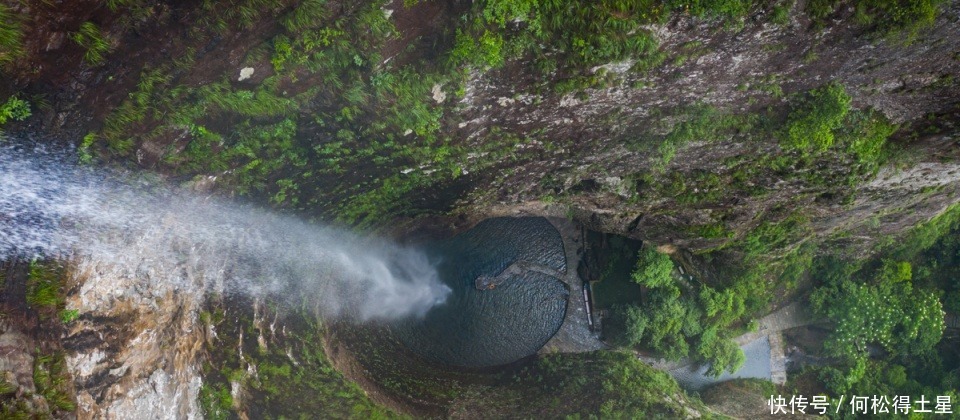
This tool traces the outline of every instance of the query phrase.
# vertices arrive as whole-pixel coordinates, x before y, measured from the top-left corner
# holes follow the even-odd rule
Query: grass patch
[[[63,353],[58,352],[53,354],[45,354],[37,353],[34,358],[33,377],[36,388],[38,394],[42,395],[49,405],[52,413],[63,412],[67,413],[75,411],[77,405],[69,392],[70,380]]]
[[[85,62],[91,65],[99,65],[103,63],[105,58],[104,55],[108,53],[111,48],[109,43],[105,40],[99,27],[95,24],[91,22],[84,22],[80,27],[78,31],[70,35],[70,38],[78,45],[85,50],[83,58]]]
[[[20,16],[3,3],[0,7],[0,65],[8,65],[12,63],[23,54],[23,31]]]
[[[52,261],[41,262],[34,261],[30,263],[27,285],[26,302],[39,313],[41,319],[46,319],[63,308],[64,302],[62,283],[64,275],[64,269],[58,262]]]

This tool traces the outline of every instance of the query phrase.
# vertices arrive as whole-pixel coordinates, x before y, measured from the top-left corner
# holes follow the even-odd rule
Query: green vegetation
[[[84,164],[90,164],[93,160],[93,155],[90,150],[97,138],[94,133],[89,133],[84,136],[78,148],[78,159],[79,163]]]
[[[804,98],[795,105],[788,118],[782,136],[782,146],[788,149],[797,150],[803,153],[816,152],[822,152],[830,148],[834,142],[834,130],[838,129],[849,111],[851,99],[842,86],[835,84],[831,84],[807,93]]]
[[[35,393],[29,392],[15,386],[0,377],[0,417],[7,419],[14,419],[57,418],[70,417],[76,409],[76,403],[72,395],[72,386],[65,360],[62,352],[43,353],[38,349],[33,359],[33,378]]]
[[[37,313],[42,322],[51,319],[58,319],[65,324],[72,322],[79,317],[79,310],[65,310],[65,297],[64,282],[66,275],[64,267],[59,261],[50,260],[46,261],[34,261],[30,263],[27,281],[26,301]]]
[[[34,261],[30,263],[30,269],[27,284],[26,302],[39,312],[42,319],[61,308],[64,304],[62,286],[63,268],[58,262],[42,262]]]
[[[932,26],[939,11],[942,0],[857,0],[852,2],[855,6],[856,11],[855,18],[859,24],[870,27],[875,31],[890,38],[899,37],[900,41],[908,43],[917,37],[920,31]],[[839,0],[814,0],[807,3],[806,10],[807,14],[816,21],[818,25],[822,26],[827,18],[843,3]]]
[[[584,354],[548,355],[538,360],[534,366],[525,369],[518,374],[518,383],[523,403],[513,407],[519,417],[541,417],[554,418],[573,415],[588,416],[597,415],[601,418],[621,418],[680,417],[686,415],[686,407],[702,411],[701,405],[682,399],[683,392],[668,374],[651,368],[628,353],[604,351]]]
[[[52,412],[73,412],[76,408],[74,400],[70,392],[71,388],[69,374],[63,354],[58,352],[50,355],[37,353],[34,360],[33,380],[38,394],[43,396],[49,405]]]
[[[632,280],[643,287],[652,288],[665,287],[674,283],[674,274],[675,266],[670,257],[666,255],[647,248],[639,252],[635,270],[632,274]]]
[[[206,383],[202,385],[199,394],[199,403],[206,418],[214,420],[222,420],[229,419],[233,409],[233,399],[228,385],[223,383],[212,386]]]
[[[899,128],[875,111],[850,109],[850,98],[841,85],[827,84],[820,88],[789,97],[785,106],[745,115],[725,114],[707,106],[679,109],[667,117],[662,136],[635,142],[640,151],[649,143],[659,144],[660,172],[670,161],[675,150],[684,143],[730,137],[749,142],[780,136],[783,153],[771,152],[729,158],[724,169],[712,171],[696,169],[657,174],[657,170],[629,176],[639,194],[633,200],[656,201],[668,197],[680,205],[715,209],[728,196],[765,194],[764,184],[784,181],[801,185],[840,202],[849,202],[857,185],[873,176],[892,152],[886,140]],[[803,280],[814,264],[817,248],[806,215],[774,208],[770,213],[758,216],[753,228],[738,232],[725,229],[724,212],[716,212],[716,220],[684,230],[696,239],[715,239],[720,244],[703,255],[704,259],[722,258],[724,267],[712,284],[690,283],[672,279],[668,257],[641,252],[634,280],[646,290],[642,306],[625,302],[612,310],[611,328],[613,340],[621,345],[646,349],[669,358],[689,357],[713,361],[713,375],[739,365],[741,356],[729,338],[747,328],[750,318],[766,312],[772,302],[785,299]],[[839,162],[843,168],[822,170],[830,162]]]
[[[662,9],[644,7],[619,1],[604,1],[594,7],[579,7],[561,2],[541,1],[487,0],[475,4],[469,35],[460,33],[451,56],[454,60],[483,66],[498,65],[505,61],[504,54],[513,54],[510,58],[533,51],[537,43],[547,43],[564,52],[567,59],[577,66],[586,66],[633,58],[642,58],[648,61],[659,61],[656,42],[652,36],[640,26],[660,18]],[[515,21],[523,22],[522,31],[508,31],[508,25]],[[472,56],[463,53],[479,53]]]
[[[0,4],[0,65],[6,66],[12,63],[23,54],[23,37],[22,28],[19,17],[5,4]]]
[[[708,142],[718,140],[735,132],[744,129],[748,122],[729,114],[722,114],[712,107],[700,105],[683,112],[682,120],[678,121],[663,138],[657,138],[659,159],[655,166],[662,172],[672,160],[679,148],[692,141],[703,141]]]
[[[858,283],[844,276],[830,276],[832,281],[817,289],[811,297],[811,302],[814,312],[836,322],[835,330],[823,347],[829,355],[853,358],[865,354],[868,345],[875,344],[894,354],[920,354],[929,350],[940,341],[944,328],[942,305],[935,293],[913,287],[911,265],[907,262],[897,263],[887,260],[877,275],[868,283]]]
[[[11,120],[22,121],[31,116],[32,114],[29,103],[15,96],[10,96],[3,105],[0,105],[0,127],[1,127]]]
[[[771,22],[778,25],[784,26],[788,24],[790,19],[789,15],[789,11],[792,6],[793,0],[787,2],[787,4],[778,4],[773,7],[771,14]]]
[[[390,337],[389,332],[374,328],[367,330],[338,331],[335,345],[343,352],[350,352],[373,380],[386,392],[419,406],[436,408],[421,415],[439,417],[459,414],[497,418],[675,418],[684,416],[690,409],[709,414],[698,400],[688,398],[668,373],[652,369],[629,352],[607,351],[573,354],[545,354],[534,360],[495,373],[455,372],[425,364],[422,360],[410,357]]]
[[[615,307],[611,328],[615,342],[625,346],[646,348],[672,360],[690,356],[710,363],[709,374],[719,376],[724,370],[735,371],[745,362],[743,352],[726,335],[726,328],[743,313],[743,298],[733,289],[719,291],[704,285],[698,294],[675,277],[675,267],[670,257],[650,249],[643,249],[638,254],[636,268],[632,274],[634,281],[647,290],[647,299],[640,304],[629,304]]]
[[[451,181],[461,175],[466,152],[438,133],[443,106],[432,99],[435,85],[450,93],[463,75],[448,75],[423,60],[406,65],[383,65],[380,49],[396,32],[378,4],[355,4],[341,18],[333,19],[333,7],[320,0],[300,3],[281,18],[285,31],[269,42],[251,50],[247,58],[251,63],[271,62],[276,73],[256,85],[236,85],[229,76],[199,86],[178,84],[178,67],[145,68],[135,92],[106,119],[103,130],[93,138],[103,138],[111,153],[128,156],[137,144],[159,142],[166,151],[161,162],[185,175],[220,172],[222,182],[239,194],[255,196],[280,206],[326,212],[344,221],[369,225],[388,215],[406,211],[413,190]],[[362,174],[346,174],[346,168],[371,168]],[[192,58],[186,57],[182,65],[189,67]],[[476,163],[480,166],[496,163],[492,160]],[[87,151],[96,143],[85,141]],[[403,172],[408,166],[421,169]],[[225,126],[211,121],[229,121]],[[171,138],[184,139],[170,144]]]
[[[98,26],[91,22],[84,22],[76,33],[71,34],[71,39],[85,50],[83,58],[89,65],[98,65],[104,63],[104,55],[110,51],[110,45],[104,38]]]
[[[204,385],[200,393],[200,403],[207,417],[217,419],[232,418],[236,415],[231,394],[232,383],[244,388],[246,413],[252,418],[294,418],[311,417],[321,413],[326,417],[347,418],[394,418],[396,414],[370,400],[362,389],[334,368],[324,352],[324,327],[303,308],[282,318],[285,326],[284,333],[272,338],[269,331],[258,331],[253,321],[252,313],[243,311],[235,312],[228,319],[222,309],[216,309],[211,312],[204,312],[199,316],[202,322],[214,325],[223,334],[243,335],[243,358],[239,358],[237,345],[214,342],[207,349],[212,358],[204,366]],[[257,338],[260,333],[266,334],[266,345],[262,347]],[[256,375],[248,375],[249,365],[256,367]]]
[[[69,310],[64,310],[60,311],[59,316],[61,323],[67,324],[75,320],[79,317],[79,310],[75,309]]]
[[[832,256],[817,258],[813,275],[821,280],[811,297],[812,309],[834,323],[834,329],[823,345],[823,354],[839,360],[835,365],[815,368],[811,371],[833,396],[848,393],[887,395],[959,395],[960,360],[949,350],[956,346],[944,338],[944,311],[955,311],[959,289],[960,245],[957,233],[960,226],[960,213],[955,206],[938,217],[917,227],[903,238],[886,246],[874,257],[865,260],[851,261]],[[882,349],[882,353],[868,352],[868,345]]]
[[[666,134],[641,136],[627,143],[639,152],[652,152],[654,144],[657,149],[653,155],[654,169],[635,173],[626,177],[637,193],[630,199],[635,202],[654,202],[668,198],[680,205],[710,208],[715,218],[696,226],[679,227],[693,238],[718,240],[714,252],[728,247],[741,250],[761,263],[766,260],[779,265],[777,260],[766,257],[793,255],[806,223],[802,214],[782,215],[775,208],[773,214],[762,215],[752,230],[737,232],[727,228],[723,219],[730,213],[714,210],[732,197],[754,197],[766,195],[775,184],[795,185],[799,191],[815,191],[819,199],[829,199],[839,203],[851,203],[858,185],[874,176],[895,150],[887,141],[899,128],[877,111],[849,109],[849,97],[842,86],[828,83],[823,87],[789,97],[785,105],[746,114],[732,114],[707,106],[686,107],[666,112],[660,119],[663,124],[650,130]],[[688,142],[710,142],[716,139],[734,140],[747,145],[749,152],[727,158],[722,167],[710,170],[696,169],[664,171],[676,152]],[[772,137],[780,137],[781,150],[758,149],[752,144],[766,141]],[[803,255],[796,255],[795,262],[804,260]]]

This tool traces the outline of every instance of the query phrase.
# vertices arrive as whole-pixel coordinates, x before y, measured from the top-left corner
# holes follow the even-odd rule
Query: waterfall
[[[65,153],[52,151],[33,145],[0,143],[0,258],[61,258],[87,265],[101,276],[112,271],[116,278],[138,278],[141,286],[194,293],[198,290],[284,300],[293,305],[311,304],[323,315],[362,321],[420,316],[447,297],[449,289],[439,281],[437,272],[423,252],[380,238],[357,235],[340,228],[316,225],[291,217],[240,204],[115,171],[76,166]]]

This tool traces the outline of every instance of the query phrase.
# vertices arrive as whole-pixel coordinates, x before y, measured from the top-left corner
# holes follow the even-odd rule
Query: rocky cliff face
[[[81,318],[71,325],[63,341],[67,356],[66,360],[76,385],[79,418],[137,418],[149,413],[156,418],[200,418],[197,401],[201,380],[198,363],[203,347],[206,330],[198,321],[199,309],[206,297],[201,283],[192,288],[183,286],[191,283],[178,282],[178,287],[156,281],[148,273],[126,273],[109,266],[90,261],[77,263],[76,276],[77,290],[68,297],[67,308],[79,310]]]
[[[842,8],[826,28],[817,32],[802,12],[803,2],[795,3],[788,24],[766,23],[762,15],[752,17],[739,28],[725,28],[693,18],[678,18],[652,28],[670,60],[646,76],[630,73],[631,61],[593,68],[613,79],[612,85],[564,95],[537,95],[538,76],[511,68],[472,77],[468,85],[458,136],[480,142],[491,129],[502,128],[524,137],[536,132],[538,141],[521,146],[536,150],[538,157],[495,177],[494,187],[478,184],[466,206],[492,207],[497,214],[516,204],[540,200],[545,195],[565,195],[573,205],[552,206],[554,215],[562,216],[571,208],[576,218],[595,228],[695,250],[709,249],[719,243],[683,233],[686,227],[719,223],[738,233],[750,231],[770,213],[787,208],[810,215],[816,234],[825,238],[834,233],[852,231],[857,233],[844,241],[859,242],[859,249],[870,249],[868,239],[893,235],[943,211],[957,194],[956,130],[951,122],[956,111],[957,85],[953,82],[960,71],[955,34],[960,33],[956,4],[950,4],[934,26],[911,44],[873,35],[850,24],[852,8]],[[796,178],[796,172],[813,171],[842,173],[850,170],[842,158],[830,155],[809,168],[795,168],[787,173],[760,172],[751,178],[765,193],[760,195],[725,187],[717,201],[685,204],[650,185],[637,185],[631,178],[654,167],[658,152],[634,146],[663,132],[665,120],[684,118],[685,107],[703,104],[734,114],[750,114],[788,103],[787,95],[817,87],[830,80],[845,85],[856,108],[874,108],[902,127],[894,140],[903,159],[882,169],[877,176],[851,188],[856,198],[843,204],[823,196],[835,186],[813,185]],[[734,134],[695,139],[680,149],[664,171],[656,173],[653,184],[670,184],[673,173],[688,178],[704,173],[718,174],[725,185],[745,159],[779,151],[774,138],[747,138]],[[546,143],[564,144],[551,150]],[[533,206],[530,211],[544,211],[543,206]],[[866,226],[878,214],[879,222]]]

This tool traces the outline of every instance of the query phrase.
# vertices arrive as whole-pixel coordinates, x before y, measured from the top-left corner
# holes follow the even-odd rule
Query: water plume
[[[421,251],[378,238],[358,236],[341,229],[310,224],[298,219],[163,185],[110,171],[71,166],[65,157],[30,144],[0,145],[0,258],[63,258],[95,271],[98,277],[138,278],[134,286],[115,283],[113,293],[123,295],[123,287],[153,288],[181,293],[221,293],[285,299],[291,304],[315,306],[322,315],[363,321],[419,316],[447,297],[449,289],[439,281],[435,268]]]

